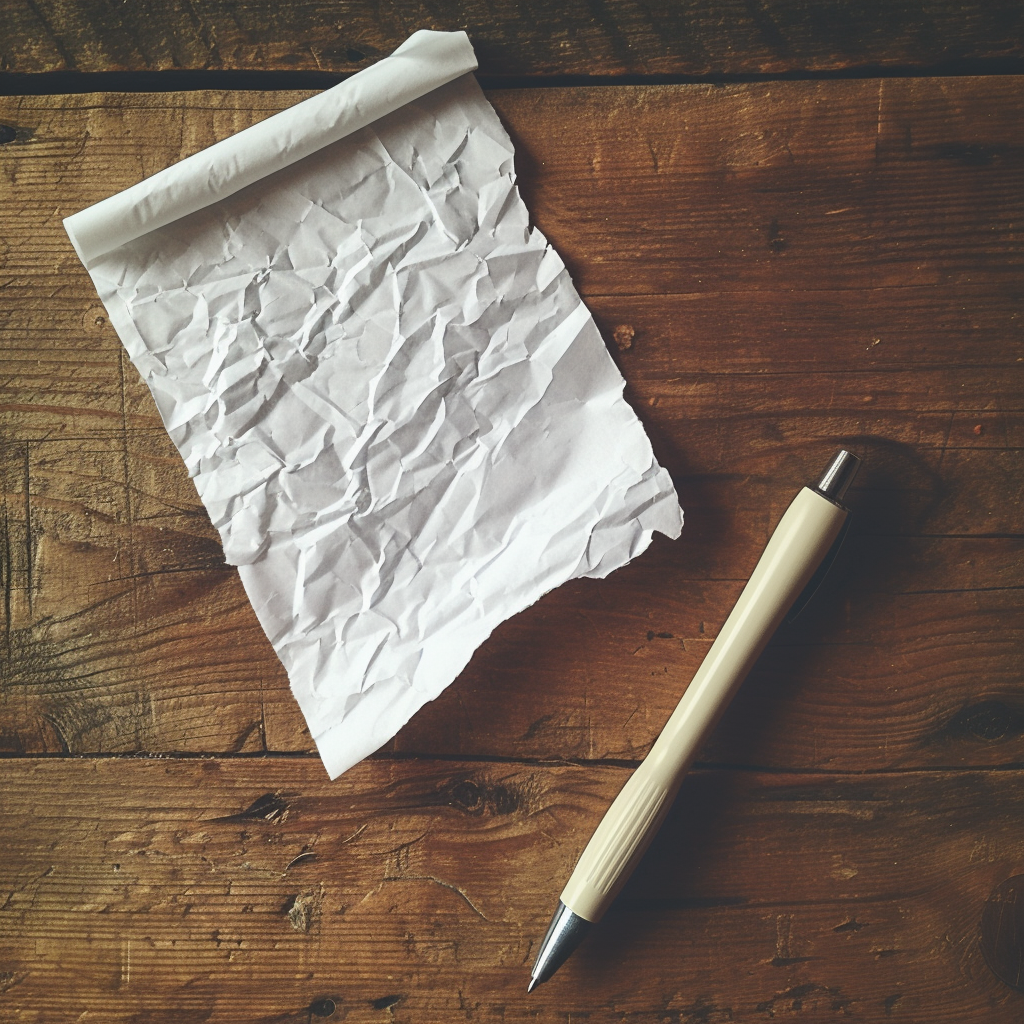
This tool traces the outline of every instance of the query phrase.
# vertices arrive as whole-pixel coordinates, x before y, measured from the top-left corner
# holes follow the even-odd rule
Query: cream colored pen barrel
[[[690,763],[756,659],[833,544],[847,516],[846,510],[810,488],[803,488],[786,511],[740,597],[712,647],[646,759],[626,783],[592,837],[561,895],[561,902],[573,912],[591,923],[600,919],[643,854],[667,812]]]

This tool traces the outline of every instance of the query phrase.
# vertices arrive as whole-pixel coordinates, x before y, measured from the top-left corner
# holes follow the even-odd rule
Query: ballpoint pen
[[[839,544],[849,513],[842,501],[859,465],[859,458],[842,449],[832,460],[816,486],[801,489],[779,523],[729,617],[650,752],[619,793],[584,850],[563,892],[534,964],[528,991],[551,977],[577,947],[592,924],[599,921],[643,855],[663,821],[697,751],[784,617],[815,588]]]

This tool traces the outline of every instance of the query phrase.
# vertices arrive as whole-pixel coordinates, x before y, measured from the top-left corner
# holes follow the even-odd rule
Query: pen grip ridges
[[[642,785],[639,792],[619,795],[625,798],[623,814],[607,817],[601,825],[608,824],[607,832],[600,838],[599,852],[587,876],[588,883],[603,894],[609,893],[625,866],[638,851],[649,831],[651,824],[661,809],[668,794],[664,787],[655,779],[649,777]]]

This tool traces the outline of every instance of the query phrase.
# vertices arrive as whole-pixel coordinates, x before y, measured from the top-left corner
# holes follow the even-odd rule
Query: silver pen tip
[[[590,922],[574,913],[560,901],[547,932],[540,946],[534,966],[528,992],[532,991],[535,986],[548,980],[565,961],[581,942],[590,927]]]
[[[528,995],[535,988],[538,982],[538,978],[531,978],[528,987]]]

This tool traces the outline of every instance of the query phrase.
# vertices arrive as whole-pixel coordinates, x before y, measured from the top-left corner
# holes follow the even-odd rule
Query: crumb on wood
[[[635,335],[635,330],[630,324],[620,324],[613,329],[613,337],[617,346],[622,352],[632,348]]]
[[[308,933],[316,915],[316,900],[313,894],[307,894],[296,895],[287,911],[287,916],[293,930],[303,933]]]

